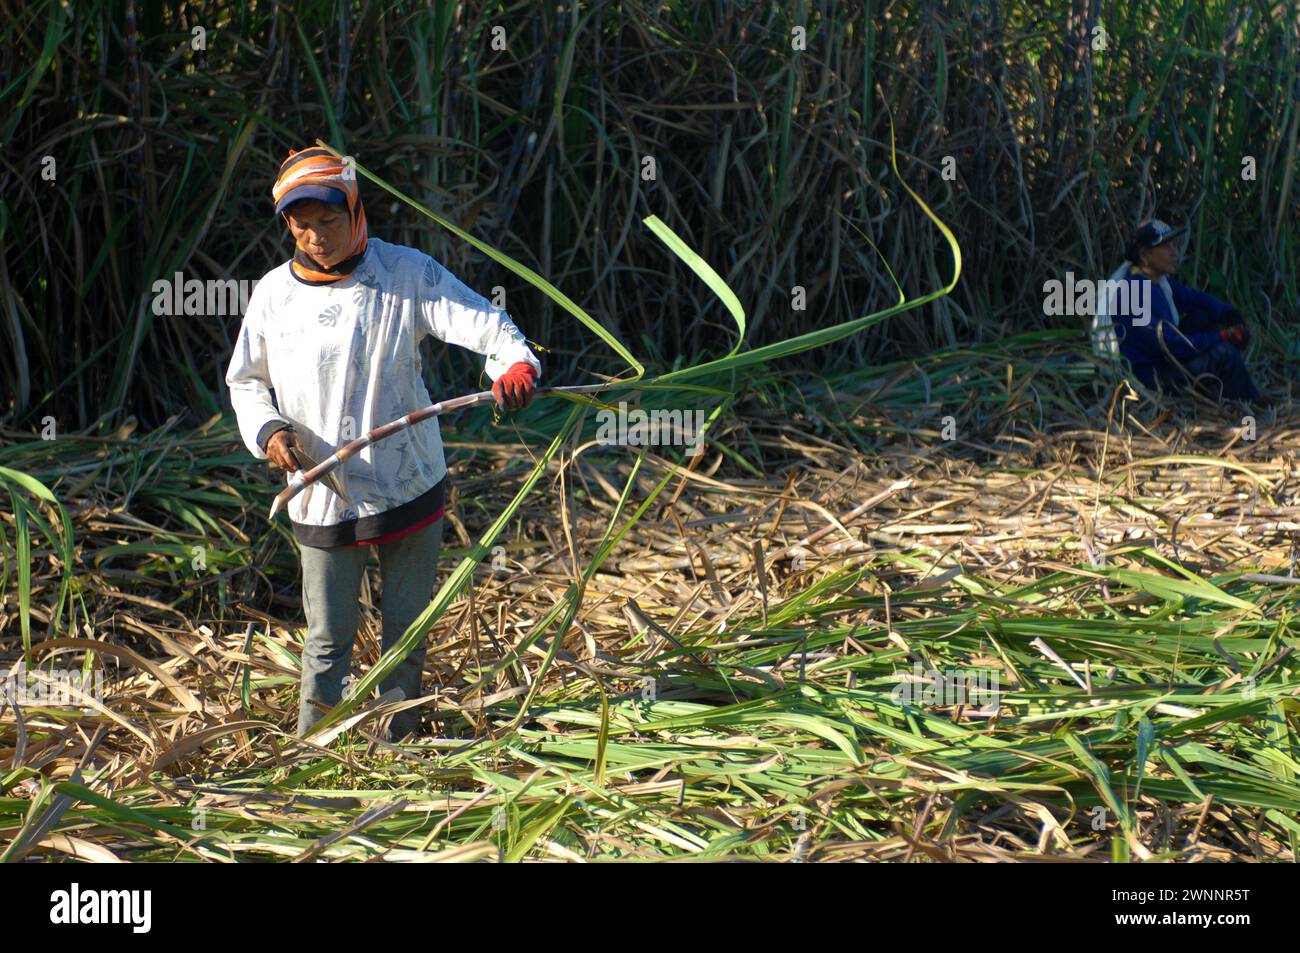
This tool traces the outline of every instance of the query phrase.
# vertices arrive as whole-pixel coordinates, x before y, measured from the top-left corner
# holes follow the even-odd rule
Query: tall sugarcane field
[[[0,860],[32,864],[670,861],[1258,865],[1300,860],[1300,264],[1300,0],[673,0],[512,3],[369,0],[33,0],[1,3],[0,88]]]

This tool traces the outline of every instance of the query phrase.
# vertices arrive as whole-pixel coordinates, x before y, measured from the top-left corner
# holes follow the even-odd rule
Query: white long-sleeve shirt
[[[243,443],[257,459],[266,459],[264,443],[270,433],[289,423],[307,453],[319,460],[372,429],[433,402],[421,377],[420,340],[429,335],[487,356],[485,371],[494,381],[516,362],[527,362],[541,375],[540,363],[507,313],[467,287],[427,253],[370,237],[364,257],[352,274],[328,285],[307,285],[293,276],[288,262],[268,272],[251,293],[226,376]],[[362,450],[334,472],[355,506],[349,506],[324,482],[313,484],[291,501],[288,511],[297,539],[310,546],[345,545],[402,529],[439,505],[447,471],[437,418],[432,418]]]

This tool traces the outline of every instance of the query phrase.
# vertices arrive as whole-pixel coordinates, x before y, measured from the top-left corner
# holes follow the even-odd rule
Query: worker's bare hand
[[[279,469],[291,472],[295,471],[299,468],[290,453],[290,448],[302,449],[296,437],[289,429],[283,429],[272,435],[267,444],[267,454],[271,464]]]

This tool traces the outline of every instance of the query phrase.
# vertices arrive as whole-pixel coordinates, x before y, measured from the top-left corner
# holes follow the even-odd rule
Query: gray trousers
[[[431,600],[445,517],[413,533],[377,546],[319,548],[299,545],[303,573],[302,596],[308,631],[302,657],[302,675],[297,733],[301,738],[325,715],[313,702],[333,706],[341,699],[358,625],[360,587],[372,547],[378,551],[381,580],[382,647],[385,651],[398,640]],[[399,687],[405,698],[419,697],[425,652],[424,639],[380,685],[381,693]],[[392,735],[397,739],[419,727],[418,709],[410,709],[393,716]]]

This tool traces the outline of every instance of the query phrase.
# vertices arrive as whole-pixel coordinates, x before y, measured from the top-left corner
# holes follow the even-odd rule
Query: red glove
[[[1244,324],[1233,324],[1220,329],[1219,334],[1221,340],[1232,345],[1239,350],[1244,350],[1248,341],[1248,333]]]
[[[514,411],[527,407],[532,399],[535,386],[536,370],[527,362],[516,362],[499,378],[493,383],[492,392],[500,409]]]

